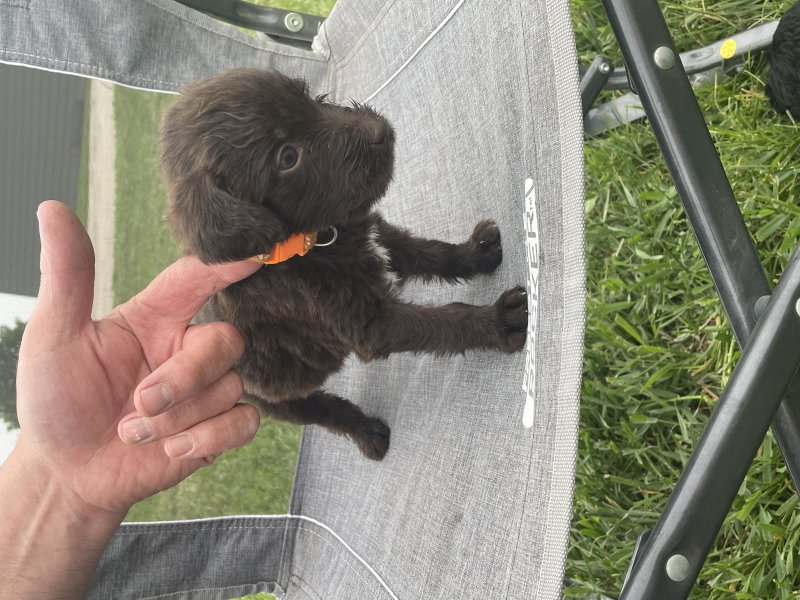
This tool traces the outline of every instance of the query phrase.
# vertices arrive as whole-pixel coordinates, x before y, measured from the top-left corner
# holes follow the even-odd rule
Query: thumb
[[[55,201],[41,203],[37,212],[42,250],[40,257],[41,281],[38,297],[33,313],[26,329],[32,330],[29,337],[38,340],[38,344],[51,348],[73,340],[91,319],[94,282],[94,254],[91,242],[83,225],[65,204]]]

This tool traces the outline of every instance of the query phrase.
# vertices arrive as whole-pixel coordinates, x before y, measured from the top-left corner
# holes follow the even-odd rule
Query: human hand
[[[42,242],[42,280],[38,300],[22,341],[18,372],[17,398],[21,435],[10,460],[25,465],[29,472],[48,475],[69,500],[122,517],[134,502],[172,486],[226,450],[249,443],[259,426],[257,409],[237,402],[243,393],[241,379],[231,368],[243,351],[243,339],[231,325],[223,323],[188,324],[210,295],[258,270],[258,264],[246,262],[207,266],[193,257],[184,257],[163,271],[145,290],[98,322],[91,321],[95,261],[90,240],[77,218],[61,202],[42,203],[38,212]],[[157,407],[162,396],[171,402],[168,407]]]

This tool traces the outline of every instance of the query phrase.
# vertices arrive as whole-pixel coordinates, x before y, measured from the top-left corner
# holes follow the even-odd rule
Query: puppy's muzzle
[[[370,144],[376,146],[381,146],[386,145],[389,141],[389,127],[385,120],[380,118],[370,119],[365,128],[366,130],[366,137]]]

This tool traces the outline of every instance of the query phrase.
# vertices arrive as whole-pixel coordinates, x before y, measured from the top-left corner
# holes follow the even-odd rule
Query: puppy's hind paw
[[[509,353],[521,351],[524,347],[527,333],[528,321],[528,300],[525,288],[517,286],[504,292],[495,304],[500,335],[499,348],[504,351]]]
[[[364,456],[370,459],[379,461],[383,459],[389,449],[390,441],[390,428],[378,419],[367,418],[360,422],[357,428],[350,433],[350,437],[358,446]]]
[[[490,273],[494,271],[502,261],[502,251],[500,231],[498,226],[493,220],[484,220],[477,224],[468,242],[475,264],[475,271],[481,273]]]

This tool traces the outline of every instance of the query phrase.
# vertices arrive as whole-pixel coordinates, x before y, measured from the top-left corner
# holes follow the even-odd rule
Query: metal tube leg
[[[602,0],[624,55],[629,75],[639,95],[663,153],[739,344],[744,347],[756,323],[755,306],[759,298],[770,294],[769,285],[714,145],[656,0]],[[800,493],[800,389],[790,388],[775,418],[774,431],[796,489]]]
[[[765,314],[759,322],[709,423],[639,559],[634,563],[621,595],[621,600],[686,598],[766,432],[780,401],[796,374],[800,360],[800,251],[797,250],[778,285]]]
[[[583,74],[580,83],[580,89],[583,113],[584,117],[586,116],[611,75],[614,69],[613,65],[607,57],[601,56],[597,56]]]
[[[756,302],[769,294],[769,286],[692,90],[656,0],[602,0],[621,47],[630,76],[655,133],[740,346],[748,348],[659,523],[638,554],[623,590],[623,598],[686,598],[770,421],[796,488],[800,493],[800,381],[789,384],[798,364],[798,254],[794,257],[758,326],[758,338],[750,338],[756,327]]]

